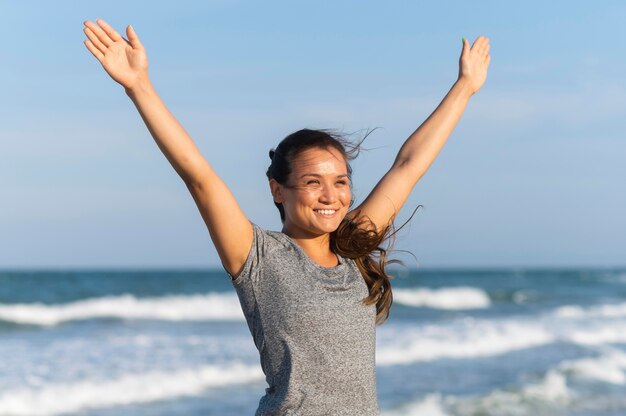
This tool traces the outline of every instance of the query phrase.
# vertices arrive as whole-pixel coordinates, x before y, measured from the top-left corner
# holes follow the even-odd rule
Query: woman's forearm
[[[135,105],[157,145],[175,170],[186,184],[192,184],[197,181],[202,169],[206,168],[208,164],[189,135],[165,105],[156,92],[148,78],[137,83],[132,89],[126,89],[127,94]]]
[[[460,78],[452,87],[440,104],[434,111],[403,144],[394,163],[395,166],[410,170],[418,180],[426,172],[442,149],[458,122],[473,92],[471,88]]]

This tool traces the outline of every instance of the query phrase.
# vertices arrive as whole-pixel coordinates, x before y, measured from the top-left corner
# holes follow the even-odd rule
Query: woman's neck
[[[304,235],[300,233],[288,232],[283,228],[283,233],[287,235],[297,244],[301,247],[304,251],[314,262],[323,267],[333,267],[338,265],[339,261],[337,256],[330,248],[330,234],[324,234],[317,236]]]

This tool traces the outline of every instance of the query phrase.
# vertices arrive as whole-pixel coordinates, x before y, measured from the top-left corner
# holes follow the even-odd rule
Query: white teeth
[[[324,215],[332,215],[337,211],[335,210],[330,210],[325,209],[321,210],[316,210],[320,213]]]

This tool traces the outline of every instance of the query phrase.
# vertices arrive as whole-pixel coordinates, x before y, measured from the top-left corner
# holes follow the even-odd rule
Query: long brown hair
[[[385,269],[388,264],[401,262],[394,260],[388,260],[387,255],[391,247],[394,234],[392,221],[381,230],[377,230],[376,226],[366,217],[354,212],[344,218],[337,229],[330,234],[330,247],[333,252],[347,258],[353,259],[360,271],[369,289],[369,295],[361,301],[366,305],[376,304],[376,323],[380,325],[388,319],[393,299],[390,280],[394,277],[386,273]],[[288,177],[291,172],[291,161],[300,153],[311,148],[319,148],[324,149],[333,148],[339,151],[345,158],[349,179],[351,180],[352,171],[349,161],[354,159],[359,153],[361,144],[373,130],[368,131],[359,142],[354,143],[346,139],[340,134],[331,130],[322,130],[302,129],[291,134],[281,141],[275,149],[270,150],[269,155],[272,161],[266,173],[268,179],[273,179],[283,185],[287,183]],[[282,204],[275,202],[281,217],[281,221],[285,222],[285,213]]]

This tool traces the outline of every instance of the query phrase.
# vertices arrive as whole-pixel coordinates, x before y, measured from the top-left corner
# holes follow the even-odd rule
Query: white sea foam
[[[623,330],[626,326],[626,303],[620,303],[618,304],[606,304],[587,307],[583,307],[576,305],[569,305],[560,307],[554,310],[551,316],[558,321],[563,334],[562,338],[567,341],[586,346],[594,346],[613,343],[626,343],[626,331]]]
[[[0,304],[0,320],[15,323],[51,326],[70,321],[103,318],[136,319],[147,319],[176,321],[245,320],[236,293],[210,293],[202,295],[181,295],[150,298],[138,298],[132,295],[110,296],[88,299],[62,304],[53,304],[49,305],[40,303],[16,304]],[[434,291],[423,289],[414,290],[408,289],[401,289],[394,291],[394,297],[399,303],[448,309],[467,309],[488,307],[489,303],[488,296],[478,289],[470,288],[450,288]]]
[[[620,322],[604,322],[593,326],[589,323],[583,328],[573,330],[565,335],[564,338],[569,341],[581,345],[590,346],[617,343],[626,343],[626,331],[624,331],[626,324],[623,320]]]
[[[394,289],[393,294],[394,301],[407,306],[455,310],[476,309],[488,308],[491,303],[488,295],[484,290],[472,287],[446,287],[448,288],[434,289],[421,288],[415,289]]]
[[[528,384],[519,388],[510,388],[505,390],[497,389],[484,396],[475,398],[456,398],[447,400],[450,408],[454,409],[454,414],[461,415],[474,415],[478,414],[506,416],[524,416],[532,414],[546,415],[561,414],[572,401],[572,391],[568,388],[565,376],[556,370],[549,370],[542,379],[535,383]]]
[[[407,404],[397,409],[384,411],[380,414],[383,416],[449,416],[442,407],[442,402],[441,395],[437,393],[429,394],[423,398]]]
[[[209,366],[169,373],[163,372],[153,372],[141,374],[130,374],[114,380],[85,380],[69,384],[55,384],[43,385],[36,388],[22,388],[0,393],[0,414],[10,416],[23,416],[56,415],[80,411],[86,409],[101,408],[171,399],[183,396],[194,396],[209,388],[249,382],[261,381],[263,376],[260,366],[249,366],[241,364],[235,364],[225,367]]]
[[[564,311],[560,308],[530,319],[517,319],[513,318],[500,320],[471,318],[467,317],[436,324],[382,326],[378,331],[377,365],[397,365],[451,358],[458,359],[497,355],[558,342],[566,342],[588,347],[604,346],[608,344],[626,343],[626,320],[618,314],[590,315],[583,313],[575,316],[580,318],[564,318]],[[596,306],[596,311],[600,311],[611,305]],[[566,312],[566,316],[571,317],[572,313]]]
[[[554,335],[540,325],[512,321],[498,322],[467,318],[458,321],[453,325],[442,326],[430,325],[407,330],[397,334],[391,333],[381,333],[381,345],[376,355],[378,365],[393,365],[447,358],[467,358],[496,355],[550,343],[555,340]]]
[[[544,377],[536,382],[515,388],[497,389],[481,396],[462,396],[448,395],[444,396],[439,393],[432,393],[423,398],[417,399],[399,408],[383,412],[381,416],[440,416],[455,415],[460,416],[487,415],[510,416],[526,416],[530,414],[544,415],[561,414],[572,401],[572,393],[567,385],[566,378],[559,371],[549,370]]]
[[[593,379],[613,384],[626,385],[626,353],[615,348],[604,347],[600,356],[593,358],[585,358],[581,359],[564,361],[560,363],[558,369],[566,373],[571,373],[573,376],[588,379]]]
[[[565,376],[559,372],[551,368],[539,383],[525,386],[522,392],[524,396],[548,402],[552,402],[561,404],[565,404],[569,402],[571,397],[571,392],[567,385],[567,381]]]
[[[614,304],[610,304],[588,307],[583,307],[572,305],[563,306],[556,309],[555,314],[560,317],[565,318],[577,318],[575,319],[585,318],[604,317],[609,318],[626,317],[626,302],[624,303]]]
[[[99,318],[148,319],[174,321],[237,320],[245,319],[235,293],[210,293],[205,295],[167,296],[156,298],[137,298],[131,295],[111,296],[82,300],[69,303],[48,305],[39,303],[21,304],[0,304],[0,320],[22,324],[30,324],[48,326],[56,325],[65,321],[83,320]]]

